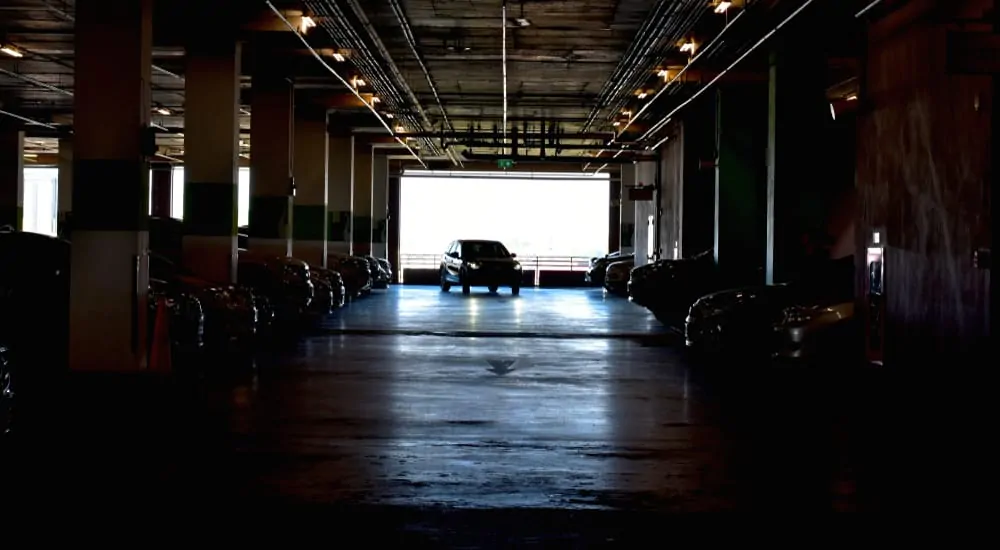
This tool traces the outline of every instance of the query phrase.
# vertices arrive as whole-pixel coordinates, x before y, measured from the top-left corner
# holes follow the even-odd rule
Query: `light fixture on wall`
[[[24,53],[20,49],[16,47],[11,44],[5,43],[0,43],[0,51],[9,56],[17,58],[21,58],[24,57]]]

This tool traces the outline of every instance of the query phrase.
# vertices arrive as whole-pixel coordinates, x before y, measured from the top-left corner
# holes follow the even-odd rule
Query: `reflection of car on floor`
[[[597,286],[603,285],[608,267],[613,263],[620,261],[630,260],[634,260],[634,254],[629,253],[624,254],[620,251],[616,251],[599,258],[591,258],[589,267],[585,275],[585,281],[590,284]]]
[[[623,296],[627,296],[627,288],[631,272],[634,266],[634,257],[614,262],[607,266],[604,278],[604,288],[610,293]]]
[[[830,261],[794,282],[721,291],[702,297],[693,304],[686,321],[685,338],[688,347],[698,352],[717,353],[733,352],[743,354],[758,353],[780,358],[799,359],[827,356],[836,357],[842,352],[854,348],[847,343],[856,331],[854,320],[854,266],[853,255]]]
[[[711,292],[726,288],[721,281],[712,249],[688,258],[661,260],[632,269],[628,286],[628,292],[631,301],[648,309],[665,325],[682,328],[690,306],[699,298]]]
[[[456,240],[451,243],[442,258],[439,275],[441,291],[448,292],[452,285],[460,285],[464,294],[470,294],[472,286],[487,286],[490,292],[496,292],[500,286],[510,286],[513,295],[519,294],[522,270],[520,263],[516,261],[516,255],[509,252],[503,244],[497,241],[481,240]]]

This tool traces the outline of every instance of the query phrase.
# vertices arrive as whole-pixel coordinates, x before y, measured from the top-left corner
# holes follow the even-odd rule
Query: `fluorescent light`
[[[683,44],[680,48],[681,53],[685,52],[693,54],[695,50],[696,44],[692,41]]]
[[[668,71],[665,69],[661,69],[657,72],[657,76],[662,78],[666,78],[668,75]]]
[[[353,85],[357,88],[365,86],[366,84],[364,80],[358,77],[355,77],[352,81]]]
[[[343,62],[345,61],[345,57],[340,53],[339,52],[335,52],[332,56],[336,62]]]
[[[371,98],[371,102],[373,105],[376,104],[380,102],[380,98],[376,97],[378,96],[374,96]]]
[[[638,93],[638,97],[639,99],[643,99],[647,97],[648,95],[648,93],[644,91]]]
[[[858,99],[857,95],[851,95],[846,98],[848,102],[849,101],[855,101]]]
[[[831,116],[833,120],[836,120],[836,110],[832,102],[829,104]]]
[[[15,47],[8,44],[4,44],[0,46],[0,51],[12,57],[18,58],[22,58],[24,55],[22,51]]]
[[[401,125],[397,125],[395,131],[400,133],[405,132],[405,128]]]
[[[623,116],[631,116],[632,114],[633,113],[629,110],[623,110],[622,113]]]
[[[731,6],[733,2],[727,1],[720,1],[716,6],[714,11],[718,14],[722,14],[726,12]]]
[[[391,113],[384,113],[384,116],[388,119],[393,119],[394,117],[395,116]]]
[[[527,27],[531,25],[531,22],[527,19],[522,17],[520,18],[516,18],[515,20],[517,24],[521,27]]]
[[[302,16],[300,24],[300,32],[304,35],[308,29],[316,26],[316,22],[309,16]]]
[[[164,107],[161,106],[154,109],[156,113],[166,116],[171,114],[170,110]]]
[[[617,127],[621,125],[621,122],[619,121],[615,121],[612,123],[614,127]]]

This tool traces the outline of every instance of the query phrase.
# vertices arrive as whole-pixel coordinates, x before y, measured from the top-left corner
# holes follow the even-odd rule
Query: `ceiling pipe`
[[[365,28],[369,36],[388,68],[418,113],[424,125],[429,128],[433,126],[421,104],[394,62],[390,54],[374,29],[363,9],[356,0],[349,0],[350,6],[355,15]],[[458,166],[458,159],[452,158],[452,162]],[[425,74],[430,82],[429,75],[424,67]],[[436,149],[432,143],[431,148]],[[396,13],[399,19],[400,14]]]
[[[361,100],[376,118],[386,129],[393,138],[407,149],[414,158],[424,166],[423,161],[415,151],[399,137],[376,110],[367,102],[360,95],[355,88],[326,62],[321,56],[273,4],[270,0],[266,0],[266,4],[275,14],[295,35],[310,52],[316,60],[346,87],[357,99]]]
[[[583,164],[586,158],[574,156],[533,156],[517,155],[485,154],[462,151],[463,158],[468,161],[493,161],[509,159],[521,163],[562,163]],[[612,159],[607,159],[606,164],[630,164],[634,162],[646,159],[650,160],[655,159],[655,157],[647,155],[624,158]]]
[[[878,6],[883,0],[874,0],[862,9],[855,14],[855,18],[860,18],[868,12]]]
[[[507,140],[508,111],[507,84],[507,43],[506,39],[507,33],[507,2],[504,0],[502,7],[502,90],[503,96],[502,117],[503,139],[505,144]],[[501,153],[505,152],[502,148]]]
[[[444,106],[439,96],[437,88],[424,61],[423,57],[419,51],[408,18],[397,0],[389,0],[390,6],[395,14],[412,53],[424,74],[425,78],[437,104],[441,112],[444,123],[449,130],[454,131],[454,127],[449,119]],[[455,165],[461,165],[460,159],[451,151],[446,148],[446,153]],[[419,107],[418,99],[414,96],[414,100]]]
[[[489,131],[470,131],[466,132],[458,131],[456,132],[401,132],[396,135],[405,138],[429,138],[452,139],[496,139],[497,133]],[[588,140],[607,140],[610,134],[604,133],[580,133],[578,134],[558,134],[558,139],[561,141],[569,140],[573,141]],[[530,132],[526,134],[520,133],[518,138],[525,139],[538,139],[550,135],[539,132]]]
[[[54,130],[60,129],[57,126],[19,115],[5,110],[0,109],[0,115],[7,116],[24,122],[29,125],[34,126],[39,126]]]
[[[762,37],[725,69],[690,97],[675,108],[658,122],[654,127],[658,125],[662,127],[660,123],[671,118],[713,86],[729,72],[771,38],[775,34],[814,2],[816,0],[805,0],[801,5],[787,17]],[[667,140],[663,139],[650,149],[654,150]]]
[[[397,85],[392,83],[390,78],[381,68],[382,63],[377,60],[364,40],[349,23],[349,19],[338,3],[330,0],[306,0],[305,5],[315,14],[320,15],[320,25],[339,43],[347,46],[359,54],[351,57],[353,65],[368,79],[369,86],[382,98],[384,104],[396,110],[399,122],[408,124],[412,127],[422,127],[422,123],[410,115],[410,107],[397,90]],[[439,152],[432,141],[425,141],[427,147],[435,153]]]
[[[0,68],[0,73],[45,89],[50,91],[71,97],[73,96],[73,92],[63,89],[57,87],[20,73],[6,70],[7,69]]]

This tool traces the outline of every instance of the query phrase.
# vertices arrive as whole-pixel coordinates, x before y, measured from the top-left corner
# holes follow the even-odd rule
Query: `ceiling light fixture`
[[[312,28],[316,26],[316,22],[312,17],[308,16],[302,16],[300,23],[300,33],[305,34],[308,30],[308,29]]]
[[[0,44],[0,51],[12,57],[19,58],[23,58],[24,54],[21,50],[10,44]]]
[[[515,19],[515,21],[519,27],[527,27],[531,26],[531,22],[527,19],[523,17],[519,17]]]
[[[364,80],[358,77],[354,77],[352,80],[352,83],[355,88],[359,88],[365,86],[366,84]]]
[[[376,96],[374,96],[371,98],[371,102],[373,105],[378,103],[380,102],[380,98]]]
[[[680,46],[680,52],[694,54],[696,46],[693,40],[685,43]]]
[[[384,113],[384,116],[388,119],[393,119],[394,117],[395,116],[391,113]]]
[[[648,93],[644,91],[640,91],[638,94],[638,98],[641,99],[645,99],[648,95]]]
[[[621,122],[619,121],[615,121],[611,124],[615,127],[617,127],[621,125]]]
[[[657,76],[662,78],[666,78],[668,76],[668,72],[667,69],[661,69],[657,71]]]
[[[631,116],[632,114],[633,113],[629,110],[623,110],[622,113],[623,116]]]
[[[161,115],[167,116],[171,114],[171,112],[169,109],[162,106],[158,106],[154,108],[155,112]]]
[[[345,60],[345,56],[338,52],[331,54],[335,61],[340,62],[344,62]]]
[[[396,128],[396,132],[403,133],[401,132],[405,132],[405,128],[401,125],[397,125]]]
[[[855,101],[859,98],[858,97],[857,95],[851,95],[846,98],[848,102],[849,101]]]
[[[728,9],[732,6],[732,2],[723,0],[719,2],[716,6],[714,11],[718,14],[722,14],[726,13]]]

